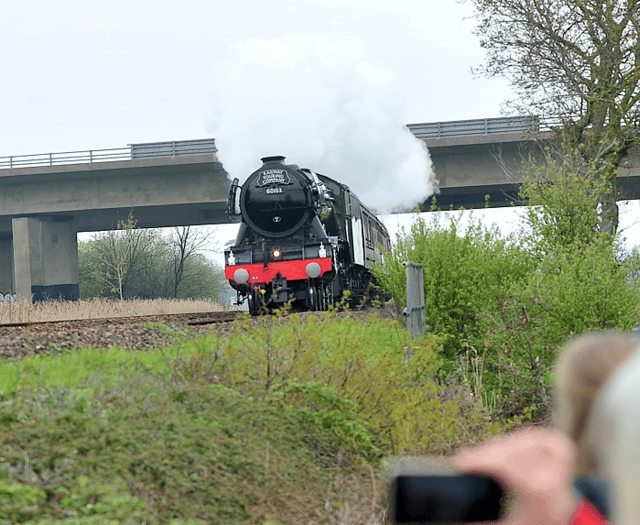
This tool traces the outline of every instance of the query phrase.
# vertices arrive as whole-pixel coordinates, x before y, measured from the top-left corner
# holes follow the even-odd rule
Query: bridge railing
[[[147,158],[171,157],[184,155],[207,154],[214,154],[218,152],[215,143],[215,139],[202,139],[136,144],[132,144],[126,147],[106,149],[22,155],[0,157],[0,169],[9,169],[26,167],[49,166],[69,164],[91,163],[98,162]]]
[[[49,166],[67,164],[88,163],[115,160],[131,160],[131,153],[130,148],[116,148],[112,149],[108,149],[52,153],[23,155],[0,157],[0,169],[43,166]]]
[[[549,130],[553,123],[552,119],[542,119],[536,116],[518,116],[516,117],[488,118],[482,119],[413,124],[407,124],[408,129],[419,139],[439,138],[510,133],[517,132],[536,132]]]
[[[194,140],[176,141],[136,144],[130,145],[132,158],[145,158],[168,157],[208,153],[216,154],[218,150],[215,145],[215,139],[198,139]]]

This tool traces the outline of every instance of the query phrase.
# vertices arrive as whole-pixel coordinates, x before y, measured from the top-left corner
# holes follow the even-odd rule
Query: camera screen
[[[444,522],[456,523],[499,520],[500,516],[503,494],[501,487],[492,479],[474,475],[430,476],[417,475],[413,476],[398,476],[395,481],[395,502],[394,517],[396,523],[435,523]]]

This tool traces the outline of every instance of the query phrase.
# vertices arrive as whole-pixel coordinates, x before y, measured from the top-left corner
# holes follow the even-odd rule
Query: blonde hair
[[[555,397],[554,418],[556,427],[572,439],[577,444],[576,473],[581,474],[596,472],[597,461],[586,437],[587,422],[593,402],[603,385],[636,348],[638,342],[631,339],[629,335],[617,332],[603,332],[580,336],[569,342],[561,353],[556,366]]]

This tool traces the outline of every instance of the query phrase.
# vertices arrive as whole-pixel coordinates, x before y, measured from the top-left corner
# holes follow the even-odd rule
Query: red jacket
[[[582,500],[569,525],[611,525],[596,509],[593,505],[586,500]]]

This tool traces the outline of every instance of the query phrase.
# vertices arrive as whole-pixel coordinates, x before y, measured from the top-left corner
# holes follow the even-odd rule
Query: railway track
[[[218,333],[227,332],[239,312],[218,311],[214,312],[150,315],[84,319],[70,319],[51,321],[34,321],[0,324],[0,358],[17,358],[44,353],[55,353],[80,347],[90,347],[104,349],[115,346],[133,350],[149,349],[174,343],[175,339],[170,331],[161,329],[161,324],[177,330]]]
[[[129,316],[94,318],[49,320],[45,321],[42,320],[6,323],[0,323],[0,332],[6,328],[25,328],[36,329],[40,327],[44,328],[63,325],[84,326],[92,326],[106,324],[129,324],[141,322],[166,322],[175,323],[184,322],[184,324],[194,326],[227,322],[231,322],[238,316],[239,312],[218,311],[214,312],[190,313],[145,315]]]

